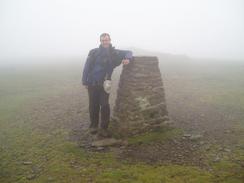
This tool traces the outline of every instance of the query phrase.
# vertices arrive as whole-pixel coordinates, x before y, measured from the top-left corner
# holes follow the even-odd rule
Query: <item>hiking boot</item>
[[[97,128],[91,127],[93,128],[89,128],[89,133],[92,134],[96,134],[98,132],[98,128]]]
[[[100,130],[99,128],[98,135],[100,137],[107,138],[111,136],[108,130],[106,129],[101,128]]]

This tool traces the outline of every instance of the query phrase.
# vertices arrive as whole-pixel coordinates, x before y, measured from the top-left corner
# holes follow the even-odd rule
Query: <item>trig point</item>
[[[153,56],[136,56],[133,61],[129,64],[124,66],[121,74],[118,88],[117,93],[113,115],[111,122],[111,127],[113,131],[123,136],[130,136],[138,133],[145,132],[152,129],[158,128],[165,124],[169,120],[165,100],[165,96],[163,84],[158,64],[158,58]]]

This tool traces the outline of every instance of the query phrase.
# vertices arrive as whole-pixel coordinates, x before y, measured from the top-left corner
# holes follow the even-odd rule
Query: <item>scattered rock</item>
[[[126,147],[127,146],[124,145],[120,146],[120,149],[125,149]]]
[[[103,150],[106,149],[102,146],[99,146],[98,145],[97,150]]]
[[[231,152],[231,150],[227,148],[225,148],[224,151],[227,152]]]
[[[162,125],[163,126],[164,125],[168,125],[169,126],[174,124],[175,123],[171,120],[167,120],[163,122]]]
[[[220,161],[220,157],[218,156],[216,156],[213,160],[213,162],[219,162]]]
[[[192,135],[188,138],[191,140],[197,140],[203,137],[201,136],[203,135],[197,134],[196,135]]]
[[[25,161],[24,160],[23,165],[31,165],[33,163],[30,161]]]
[[[200,141],[199,144],[202,145],[206,143],[204,141]]]
[[[47,181],[48,180],[50,182],[56,180],[52,177],[48,177]]]
[[[183,138],[189,138],[191,140],[197,140],[203,137],[201,134],[185,134],[184,133]]]
[[[220,151],[224,151],[224,148],[223,147],[219,147],[218,150]]]
[[[191,134],[184,134],[183,137],[191,137]]]
[[[28,174],[26,178],[29,180],[31,180],[35,178],[37,176],[34,174],[29,174],[29,176]]]
[[[122,140],[118,140],[113,138],[104,138],[106,139],[98,140],[97,140],[91,143],[91,146],[98,147],[112,146],[115,145],[122,145],[123,143],[123,141]]]
[[[205,147],[207,148],[204,148],[208,151],[212,149],[211,148],[208,144],[208,146]]]
[[[125,147],[129,144],[127,140],[123,140],[121,143],[121,145]]]
[[[231,133],[231,130],[225,130],[224,133],[228,133],[227,134]]]

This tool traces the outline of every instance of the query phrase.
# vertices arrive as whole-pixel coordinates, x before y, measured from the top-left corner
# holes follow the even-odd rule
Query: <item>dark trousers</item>
[[[90,85],[88,86],[89,104],[89,108],[90,118],[91,124],[90,122],[90,127],[95,128],[97,128],[99,124],[99,114],[101,110],[101,122],[100,127],[104,129],[107,129],[109,124],[110,116],[110,115],[109,94],[105,92],[103,86],[101,85]]]

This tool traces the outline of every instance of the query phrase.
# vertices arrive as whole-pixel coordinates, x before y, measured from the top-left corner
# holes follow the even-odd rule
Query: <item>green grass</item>
[[[212,144],[210,148],[206,153],[205,151],[206,159],[206,160],[211,168],[214,176],[212,181],[215,182],[219,182],[232,183],[232,182],[236,183],[242,182],[244,179],[244,173],[243,168],[241,162],[243,162],[244,160],[244,148],[240,147],[238,148],[232,149],[231,155],[231,159],[229,153],[218,149],[223,148],[218,144]],[[216,155],[221,157],[219,161],[213,161],[214,158],[215,160]]]
[[[174,138],[182,134],[183,134],[182,130],[180,129],[165,127],[164,127],[153,131],[144,133],[142,134],[131,137],[128,138],[128,143],[131,144],[149,144],[153,142],[162,141],[172,138]]]
[[[33,182],[37,183],[50,182],[64,183],[69,182],[89,182],[112,183],[116,182],[151,183],[159,183],[163,182],[170,183],[187,183],[216,182],[241,183],[243,179],[243,169],[237,164],[224,159],[223,161],[212,164],[213,172],[208,172],[196,167],[173,165],[159,165],[155,166],[141,163],[130,163],[116,159],[115,154],[109,153],[87,152],[76,144],[67,140],[69,131],[62,127],[58,128],[54,125],[50,124],[51,133],[37,128],[36,127],[32,118],[31,120],[25,110],[29,108],[31,102],[61,93],[74,82],[79,82],[78,70],[70,69],[53,70],[41,70],[7,73],[1,72],[0,83],[1,84],[0,97],[0,183],[20,183]],[[129,138],[129,143],[134,145],[142,143],[150,144],[155,141],[161,141],[176,137],[182,133],[179,129],[165,129],[167,128]],[[236,107],[235,103],[243,107],[243,101],[237,99],[243,97],[243,93],[232,88],[232,90],[216,99],[207,100],[214,103],[212,104],[230,106]],[[240,148],[235,150],[234,155],[243,161],[243,145],[240,141]],[[236,98],[230,97],[229,96],[231,92],[235,92]],[[23,165],[24,161],[31,161],[31,165]],[[27,178],[33,175],[36,175],[30,180]],[[243,125],[243,120],[239,122]],[[224,100],[227,96],[229,99]],[[226,101],[226,104],[222,102]]]
[[[101,183],[113,183],[116,179],[116,182],[120,182],[127,183],[131,182],[136,183],[159,183],[163,182],[174,183],[182,182],[192,183],[211,182],[212,179],[213,181],[213,176],[207,172],[198,169],[194,167],[187,167],[174,165],[166,166],[151,166],[143,164],[137,164],[133,166],[124,165],[120,168],[115,170],[107,171],[103,172],[96,180],[96,182]]]

